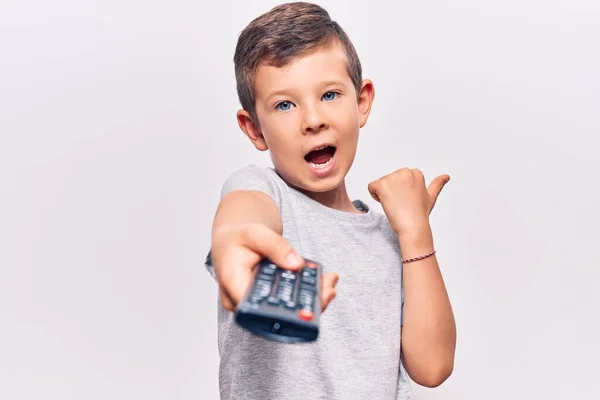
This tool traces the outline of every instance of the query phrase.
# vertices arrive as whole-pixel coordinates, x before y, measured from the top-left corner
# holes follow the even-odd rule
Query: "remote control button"
[[[300,318],[301,319],[305,321],[311,321],[313,318],[313,312],[309,310],[305,309],[303,309],[299,311],[298,314]]]
[[[301,290],[298,295],[298,303],[305,308],[307,308],[312,309],[313,305],[314,297],[314,293],[305,290]]]
[[[254,294],[248,298],[248,303],[252,304],[256,304],[260,303],[263,299],[262,297]]]
[[[292,301],[288,301],[285,305],[285,307],[290,309],[294,309],[298,306],[297,305],[296,303]]]
[[[269,304],[275,305],[279,305],[281,301],[279,298],[273,297],[269,297],[267,301],[268,301]]]
[[[307,260],[306,265],[308,268],[316,269],[317,267],[318,266],[314,263],[310,261],[308,261]]]
[[[288,281],[292,281],[292,282],[296,280],[297,276],[295,273],[286,270],[281,273],[281,279],[284,280]]]
[[[262,274],[261,274],[257,277],[257,281],[262,283],[270,285],[273,283],[274,279],[274,277],[266,276]]]
[[[302,269],[302,275],[305,276],[316,276],[317,272],[316,269],[313,269],[306,267]]]
[[[255,285],[255,291],[260,292],[264,292],[262,291],[269,293],[272,287],[272,286],[271,282],[260,280],[258,280]]]
[[[266,282],[261,280],[258,280],[252,292],[251,297],[254,302],[259,302],[263,300],[268,297],[271,292],[272,286],[270,282]]]
[[[261,273],[265,274],[266,275],[274,275],[276,271],[277,267],[273,264],[269,263],[265,264],[264,264],[261,269]]]
[[[277,297],[284,302],[287,302],[292,300],[292,295],[294,287],[293,283],[288,282],[284,281],[280,281],[279,285],[277,289]]]
[[[306,284],[302,283],[299,287],[300,292],[301,291],[305,291],[311,293],[315,293],[316,289],[316,286],[314,285]]]

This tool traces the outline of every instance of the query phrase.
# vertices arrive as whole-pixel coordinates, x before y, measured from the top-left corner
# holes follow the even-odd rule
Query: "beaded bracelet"
[[[409,263],[417,261],[433,256],[436,252],[434,249],[432,252],[425,255],[409,259],[405,260],[402,260],[402,263]]]

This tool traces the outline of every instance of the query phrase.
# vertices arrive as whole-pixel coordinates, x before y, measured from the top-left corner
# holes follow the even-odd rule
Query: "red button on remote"
[[[310,268],[317,268],[317,265],[309,261],[307,263],[306,261],[306,266]]]
[[[299,317],[303,320],[308,321],[312,320],[313,316],[313,312],[312,312],[309,310],[303,309],[299,311]]]

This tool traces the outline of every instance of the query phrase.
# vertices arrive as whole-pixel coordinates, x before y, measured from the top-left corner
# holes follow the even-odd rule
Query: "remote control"
[[[284,269],[274,264],[269,259],[264,259],[257,266],[256,274],[249,289],[235,311],[235,318],[237,323],[246,329],[267,339],[287,343],[311,342],[317,339],[319,332],[319,322],[321,311],[321,281],[322,267],[314,261],[305,259],[305,266],[297,272]]]

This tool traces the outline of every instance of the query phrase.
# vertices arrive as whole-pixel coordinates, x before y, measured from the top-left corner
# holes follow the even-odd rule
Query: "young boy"
[[[409,378],[426,387],[436,387],[446,380],[453,370],[456,333],[453,313],[436,259],[429,215],[444,184],[450,179],[447,175],[438,176],[427,188],[420,170],[403,168],[367,185],[372,197],[381,203],[384,213],[376,213],[360,200],[350,201],[344,181],[354,159],[360,130],[367,122],[374,96],[373,82],[362,78],[361,64],[354,48],[341,27],[320,7],[306,2],[281,5],[252,21],[240,36],[234,56],[238,95],[243,108],[236,115],[241,129],[259,151],[269,151],[274,167],[249,166],[235,171],[225,182],[213,224],[210,271],[219,283],[219,315],[220,390],[222,399],[413,399]],[[322,295],[323,310],[318,341],[293,345],[270,341],[242,329],[235,323],[232,312],[250,285],[255,264],[265,256],[283,268],[295,270],[302,266],[303,256],[321,263],[324,269]]]

